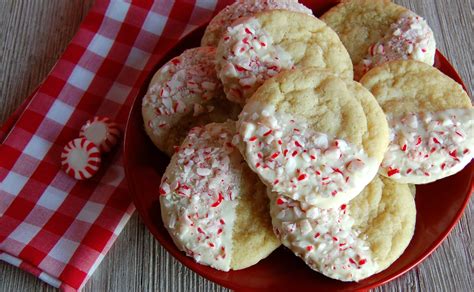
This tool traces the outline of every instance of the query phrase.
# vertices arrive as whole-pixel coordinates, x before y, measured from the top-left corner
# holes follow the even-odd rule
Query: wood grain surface
[[[41,82],[48,73],[77,30],[78,26],[92,4],[93,0],[0,0],[0,123],[4,121],[14,110]],[[167,253],[150,234],[136,214],[132,218],[111,250],[85,287],[83,291],[222,291],[227,290],[203,278],[182,265]],[[473,276],[473,253],[472,230],[474,206],[471,200],[461,220],[441,246],[426,260],[408,273],[373,291],[472,291],[474,285]],[[396,2],[409,8],[426,18],[435,33],[438,49],[446,55],[465,81],[468,92],[472,97],[473,79],[473,3],[469,0],[397,0]],[[53,291],[56,290],[32,276],[10,265],[0,262],[0,291]]]

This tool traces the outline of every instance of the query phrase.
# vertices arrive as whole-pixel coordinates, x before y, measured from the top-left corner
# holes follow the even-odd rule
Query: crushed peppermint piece
[[[390,61],[411,59],[421,61],[432,65],[434,61],[434,57],[436,46],[433,32],[424,19],[410,11],[408,11],[400,16],[398,20],[391,25],[390,29],[384,37],[376,43],[369,47],[367,56],[354,68],[355,72],[356,80],[360,79],[364,74],[372,68],[383,64]]]
[[[261,114],[250,114],[244,111],[240,117],[238,128],[241,138],[244,143],[244,155],[249,164],[268,185],[272,186],[272,190],[288,197],[311,204],[321,208],[330,208],[347,202],[358,194],[371,180],[377,174],[378,164],[375,159],[369,157],[362,149],[345,141],[314,131],[304,122],[298,121],[286,114],[278,113],[269,107],[255,110]]]
[[[311,268],[329,277],[344,281],[358,281],[378,272],[378,265],[373,258],[369,243],[354,226],[354,221],[345,205],[338,208],[324,209],[317,208],[306,203],[288,199],[283,202],[277,201],[281,196],[268,192],[271,200],[270,209],[275,234],[281,241],[286,246],[305,261]]]
[[[393,179],[398,179],[403,182],[412,183],[427,183],[453,174],[461,170],[473,157],[472,149],[474,148],[474,135],[465,135],[460,133],[474,133],[474,109],[452,109],[436,112],[409,113],[401,115],[387,115],[390,129],[390,144],[382,163],[382,173]]]
[[[217,69],[218,75],[224,85],[224,90],[228,99],[238,103],[244,103],[248,97],[255,92],[258,87],[266,80],[276,75],[283,69],[289,69],[293,67],[293,62],[290,55],[277,45],[273,45],[273,41],[270,35],[262,29],[259,21],[256,18],[250,17],[238,21],[238,23],[228,28],[219,47],[220,53],[222,49],[222,56],[217,61]]]
[[[204,127],[196,127],[192,129],[179,149],[172,159],[163,177],[159,191],[163,220],[167,229],[174,238],[178,247],[198,262],[221,270],[228,271],[230,267],[231,256],[227,253],[232,250],[232,232],[236,214],[235,209],[238,203],[238,196],[240,192],[241,167],[243,162],[243,158],[231,142],[235,134],[235,125],[231,122],[221,124],[210,124]]]

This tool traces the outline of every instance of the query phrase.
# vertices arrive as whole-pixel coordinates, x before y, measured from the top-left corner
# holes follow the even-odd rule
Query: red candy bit
[[[314,238],[318,238],[320,235],[320,233],[319,232],[315,234]]]
[[[369,48],[369,54],[372,56],[376,55],[375,54],[375,44],[372,44]]]
[[[307,247],[306,245],[306,250],[309,251],[313,250],[313,246],[309,245]]]
[[[90,141],[84,138],[78,138],[71,141],[65,146],[61,155],[61,164],[64,171],[70,176],[78,180],[82,180],[90,178],[98,171],[101,161],[99,149]]]
[[[182,62],[178,59],[180,58],[175,58],[171,60],[171,62],[173,65],[177,65],[181,63]]]
[[[211,203],[211,207],[215,207],[219,206],[224,198],[221,192],[220,194],[219,192],[217,200],[212,204]]]
[[[104,153],[111,151],[112,147],[116,145],[120,137],[121,133],[119,129],[117,124],[116,124],[106,117],[95,117],[91,120],[88,120],[82,127],[80,133],[80,137],[83,137],[94,143],[95,145],[99,147],[100,151]]]
[[[401,150],[405,152],[407,150],[407,146],[405,143],[401,148]]]
[[[368,261],[366,259],[362,259],[361,260],[360,259],[358,263],[360,264],[358,265],[363,265]]]
[[[454,150],[450,152],[449,153],[450,156],[454,158],[457,158],[457,149]]]
[[[275,185],[277,185],[279,182],[278,178],[277,180],[276,178],[273,183]]]
[[[253,142],[257,140],[257,138],[258,137],[254,136],[248,139],[250,140],[248,141]]]
[[[297,181],[300,181],[305,180],[308,176],[309,175],[302,173],[304,174],[300,174],[297,179],[299,180]]]
[[[422,142],[422,141],[421,137],[418,137],[417,140],[416,144],[414,145],[419,146]]]
[[[276,152],[271,155],[271,159],[273,159],[277,158],[280,154],[280,152],[276,151],[278,152]]]
[[[220,219],[219,221],[223,226],[225,223],[226,222],[222,219]]]
[[[342,175],[343,175],[343,173],[340,169],[336,168],[333,168],[334,173],[338,173]]]
[[[246,69],[238,65],[234,65],[235,69],[239,72],[243,72],[248,71]]]
[[[278,204],[276,205],[281,205],[285,203],[285,201],[281,198],[279,197],[276,202]]]
[[[273,130],[271,129],[269,130],[265,133],[262,135],[265,136],[265,137],[270,135],[271,134]]]
[[[390,177],[396,174],[400,173],[400,170],[395,168],[394,169],[390,167],[389,166],[387,173],[388,176]]]

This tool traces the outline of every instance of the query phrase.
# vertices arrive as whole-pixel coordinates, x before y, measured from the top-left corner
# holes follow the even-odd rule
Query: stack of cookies
[[[202,39],[201,47],[190,49],[166,63],[155,75],[143,100],[142,112],[146,131],[159,150],[172,157],[163,176],[159,190],[162,219],[177,247],[197,262],[224,271],[242,269],[255,264],[283,244],[303,260],[310,268],[331,278],[346,281],[358,281],[386,269],[404,252],[414,234],[416,214],[413,188],[408,184],[424,184],[455,174],[472,160],[474,148],[474,112],[470,99],[460,85],[433,67],[436,46],[432,31],[422,18],[405,8],[384,0],[357,0],[343,1],[318,19],[303,4],[290,0],[241,0],[225,8],[210,23]]]

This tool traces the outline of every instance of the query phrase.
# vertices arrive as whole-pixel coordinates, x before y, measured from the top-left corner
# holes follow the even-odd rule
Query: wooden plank
[[[0,50],[0,58],[2,66],[0,68],[0,124],[4,121],[17,107],[42,81],[56,62],[76,32],[81,21],[93,3],[93,0],[75,0],[71,1],[55,0],[22,0],[18,1],[0,1],[0,37],[1,41]]]
[[[92,5],[93,0],[81,0],[65,1],[61,0],[9,1],[0,1],[0,61],[0,122],[4,121],[22,100],[43,80],[75,33],[81,20]],[[228,290],[205,279],[183,266],[166,252],[154,239],[135,214],[111,250],[87,284],[84,291],[224,291]],[[374,291],[468,291],[473,287],[472,266],[473,248],[472,244],[471,225],[473,221],[474,207],[471,201],[461,221],[447,239],[436,252],[416,268],[399,278]],[[421,0],[397,0],[396,2],[408,7],[427,19],[435,33],[439,48],[453,64],[465,81],[469,93],[472,93],[473,83],[472,52],[473,34],[473,18],[468,0],[441,1]],[[0,291],[54,291],[56,290],[30,275],[2,262],[0,266]]]

